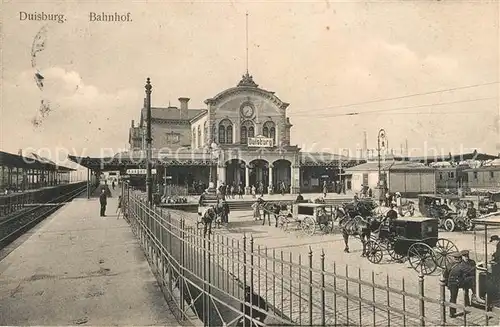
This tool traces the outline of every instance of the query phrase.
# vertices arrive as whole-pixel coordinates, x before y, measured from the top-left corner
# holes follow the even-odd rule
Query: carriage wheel
[[[308,235],[310,235],[310,236],[314,234],[316,229],[316,223],[314,219],[310,217],[306,217],[301,223],[301,227],[303,232]]]
[[[408,259],[411,266],[415,271],[420,272],[425,275],[430,275],[436,270],[437,266],[434,252],[431,247],[424,243],[414,243],[409,247],[408,252]]]
[[[453,219],[449,218],[447,218],[444,222],[444,229],[449,232],[453,232],[455,230],[456,226],[456,225]]]
[[[369,240],[366,244],[366,256],[368,260],[372,263],[377,264],[382,260],[383,256],[383,252],[382,247],[379,242],[371,240]]]
[[[445,269],[454,259],[450,256],[454,252],[458,252],[457,246],[452,242],[446,239],[438,239],[434,249],[435,259],[436,257],[436,263],[440,268]]]
[[[405,255],[401,254],[396,252],[394,246],[394,242],[388,242],[387,246],[387,250],[389,255],[393,261],[401,263],[405,261]]]
[[[285,216],[279,216],[279,224],[280,228],[284,231],[287,231],[288,227],[288,222],[289,224],[287,217]]]

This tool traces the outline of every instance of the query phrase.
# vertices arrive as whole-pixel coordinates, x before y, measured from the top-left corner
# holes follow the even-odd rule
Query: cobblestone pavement
[[[408,263],[399,263],[391,262],[386,255],[380,264],[373,264],[361,255],[361,242],[354,238],[350,240],[351,253],[343,253],[344,243],[338,231],[325,235],[320,232],[312,236],[303,235],[300,231],[286,231],[253,221],[251,212],[236,212],[231,214],[229,227],[215,230],[214,238],[228,246],[217,246],[212,250],[215,254],[212,258],[229,273],[243,280],[243,259],[241,253],[239,259],[242,264],[237,265],[237,242],[240,241],[239,248],[243,250],[242,239],[246,235],[248,250],[250,237],[254,240],[254,266],[261,269],[246,268],[247,282],[250,283],[252,271],[255,290],[274,307],[279,308],[285,316],[300,324],[320,324],[324,318],[326,324],[373,325],[381,326],[394,325],[402,326],[419,324],[418,317],[421,311],[421,304],[418,298],[403,294],[419,294],[419,282],[418,273],[411,268]],[[458,249],[470,249],[472,258],[479,262],[483,259],[484,246],[482,233],[440,232],[440,237],[449,239],[457,245]],[[440,269],[432,275],[425,276],[423,284],[425,297],[439,302],[440,296]],[[485,325],[485,318],[480,313],[474,312],[460,318],[447,318],[447,325]],[[426,317],[438,323],[441,317],[442,307],[437,303],[432,303],[426,300],[423,309]],[[322,277],[320,273],[321,255],[324,250],[325,272],[325,299],[322,303],[321,288]],[[191,223],[196,221],[198,215],[182,213]],[[308,267],[310,250],[312,254],[312,265],[314,269],[311,276]],[[372,287],[373,282],[380,285],[380,289]],[[463,303],[463,295],[459,295],[459,304]],[[277,262],[266,258],[266,250],[268,258],[276,257]],[[224,289],[231,288],[231,285],[220,285]],[[385,306],[390,306],[392,312],[388,313]],[[301,263],[302,267],[288,262]],[[362,279],[361,284],[353,279]],[[211,280],[216,286],[218,280]],[[406,312],[405,317],[398,310]],[[345,275],[352,279],[346,281]],[[372,305],[373,301],[377,302],[377,306]],[[250,255],[246,260],[250,264]],[[312,291],[309,297],[311,284]]]

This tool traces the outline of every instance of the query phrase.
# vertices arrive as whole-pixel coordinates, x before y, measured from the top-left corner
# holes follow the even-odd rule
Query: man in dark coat
[[[105,188],[102,188],[101,191],[101,193],[99,197],[100,205],[100,215],[101,217],[105,217],[105,212],[107,204],[107,199],[106,192]]]
[[[494,261],[498,264],[500,264],[500,239],[498,235],[492,235],[490,239],[490,243],[494,241],[497,241],[496,250],[493,254],[492,257],[492,261]]]
[[[462,259],[464,264],[464,281],[462,286],[465,294],[465,305],[470,307],[471,303],[470,304],[469,290],[471,290],[474,297],[475,295],[476,287],[475,283],[476,275],[476,262],[469,258],[469,250],[464,250],[459,253],[462,255]]]
[[[453,260],[446,268],[443,273],[443,277],[447,286],[450,291],[450,303],[456,304],[457,302],[458,293],[459,289],[463,283],[464,279],[464,266],[460,252],[456,252],[451,255]],[[456,308],[450,306],[450,317],[454,318],[456,315]]]

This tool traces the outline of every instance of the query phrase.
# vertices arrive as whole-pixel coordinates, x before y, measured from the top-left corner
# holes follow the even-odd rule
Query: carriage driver
[[[496,250],[493,254],[492,257],[492,261],[494,261],[498,264],[500,264],[500,239],[498,235],[492,235],[490,239],[490,243],[494,241],[497,241]]]
[[[390,206],[390,210],[388,211],[383,219],[383,223],[387,223],[388,227],[389,227],[389,231],[392,231],[394,219],[395,221],[398,217],[398,213],[395,209],[394,206],[395,208],[394,204],[391,204]]]
[[[469,258],[469,251],[467,250],[460,251],[464,265],[464,280],[462,285],[461,285],[464,291],[465,299],[465,306],[471,306],[469,294],[470,289],[474,298],[475,296],[475,289],[476,267],[476,262]]]
[[[465,264],[463,263],[462,256],[460,252],[455,252],[451,254],[451,256],[453,261],[449,263],[443,273],[443,277],[448,288],[450,292],[450,303],[456,304],[459,290],[459,288],[463,285],[465,272]],[[450,317],[453,318],[456,316],[456,308],[450,306]]]

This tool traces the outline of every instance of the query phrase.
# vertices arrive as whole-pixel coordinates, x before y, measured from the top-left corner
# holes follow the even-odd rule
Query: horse
[[[281,210],[285,210],[287,209],[287,205],[282,203],[277,203],[265,202],[262,200],[260,202],[262,206],[264,212],[263,217],[263,221],[262,225],[266,224],[265,223],[266,216],[268,216],[268,225],[271,226],[271,214],[273,214],[275,219],[275,227],[278,227],[279,218],[278,218],[281,211]]]
[[[363,214],[366,214],[365,208],[360,208],[359,203],[355,203],[354,206],[346,204],[336,208],[335,213],[336,219],[338,219],[338,224],[344,239],[345,246],[344,251],[345,253],[349,253],[349,246],[348,244],[349,236],[359,236],[363,246],[362,257],[367,254],[366,244],[370,240],[371,234],[379,228],[381,223],[375,219],[369,218],[363,218]]]
[[[218,220],[216,219],[221,216],[224,212],[224,207],[222,203],[217,203],[217,204],[209,206],[202,214],[201,221],[204,226],[203,236],[205,237],[207,233],[207,231],[210,235],[212,232],[212,224],[214,220]]]

